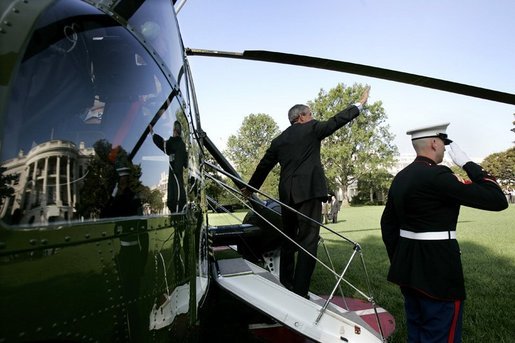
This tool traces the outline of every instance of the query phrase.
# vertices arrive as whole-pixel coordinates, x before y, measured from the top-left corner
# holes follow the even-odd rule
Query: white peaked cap
[[[406,134],[411,135],[411,139],[414,140],[433,137],[438,137],[442,139],[447,146],[449,144],[453,141],[449,139],[448,140],[446,130],[450,123],[442,123],[442,124],[427,126],[414,129],[407,131]]]

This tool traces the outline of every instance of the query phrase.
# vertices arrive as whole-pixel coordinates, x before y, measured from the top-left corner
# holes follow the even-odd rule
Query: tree
[[[140,184],[138,188],[134,190],[137,193],[143,204],[148,205],[151,214],[158,214],[164,208],[163,196],[162,192],[158,189],[154,189],[152,190],[147,186]]]
[[[219,183],[224,184],[230,180],[226,177],[224,177],[217,173],[210,171],[206,171],[214,180],[210,178],[205,178],[205,191],[208,198],[209,204],[211,207],[215,207],[223,203],[228,205],[231,201],[228,203],[223,202],[226,200],[224,196],[225,190]]]
[[[148,205],[150,209],[150,213],[153,214],[157,214],[161,212],[163,210],[164,206],[163,197],[163,193],[158,189],[156,189],[150,190],[150,188],[146,186],[142,187],[146,190],[142,193],[145,194],[145,197],[142,196],[142,202]]]
[[[8,169],[4,167],[0,167],[0,205],[2,205],[4,201],[4,199],[8,199],[10,197],[14,195],[15,191],[13,187],[12,186],[13,183],[18,181],[19,179],[19,175],[17,174],[5,174],[5,171]]]
[[[325,168],[328,183],[330,188],[341,188],[346,198],[348,198],[347,189],[350,184],[361,179],[374,181],[376,188],[380,186],[385,187],[388,175],[387,170],[394,162],[394,157],[398,154],[396,146],[392,144],[394,136],[389,130],[389,126],[385,124],[387,117],[381,102],[381,100],[372,104],[367,104],[360,115],[349,124],[340,129],[323,141],[321,152],[322,162]],[[308,103],[316,120],[326,120],[349,105],[358,101],[366,86],[358,84],[348,87],[343,84],[339,84],[327,93],[322,89],[315,100]]]
[[[245,117],[241,126],[236,135],[231,135],[228,139],[227,148],[224,152],[235,165],[235,167],[244,181],[248,181],[254,172],[255,168],[273,139],[280,133],[278,126],[272,117],[266,114],[261,113],[257,114],[251,114]],[[277,165],[269,175],[260,190],[277,198],[278,190],[279,168]]]
[[[486,157],[481,164],[482,167],[496,177],[497,180],[502,187],[502,188],[506,190],[511,189],[515,189],[515,146],[505,151],[492,154]]]
[[[118,179],[116,168],[126,166],[130,168],[130,186],[138,195],[142,185],[140,179],[142,174],[140,165],[134,165],[129,161],[127,152],[121,147],[113,147],[109,141],[103,139],[94,143],[95,154],[89,162],[86,175],[84,179],[82,187],[79,192],[79,202],[77,205],[77,211],[78,215],[86,218],[98,217],[109,201]]]
[[[77,214],[85,218],[98,217],[101,211],[108,203],[111,192],[113,191],[117,176],[114,166],[109,161],[109,153],[111,150],[111,143],[106,140],[100,140],[94,143],[95,154],[90,160],[88,165],[86,177],[84,179],[83,184],[79,192],[79,201],[77,204]]]
[[[352,204],[360,204],[371,205],[384,204],[386,201],[387,193],[393,179],[393,175],[384,171],[372,171],[371,173],[363,175],[359,180],[358,185],[358,193],[352,199]]]
[[[223,195],[226,191],[224,189],[220,184],[225,184],[230,181],[228,177],[224,176],[220,173],[214,168],[212,168],[209,164],[213,165],[217,168],[222,169],[219,165],[211,155],[205,155],[205,161],[207,162],[204,166],[205,170],[205,174],[209,176],[205,178],[205,186],[204,188],[209,201],[210,198],[215,202],[221,204],[225,200]],[[209,206],[215,206],[212,201]]]

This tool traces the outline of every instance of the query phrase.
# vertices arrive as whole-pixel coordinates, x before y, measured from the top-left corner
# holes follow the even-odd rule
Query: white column
[[[31,198],[29,202],[29,209],[33,207],[32,206],[39,200],[36,198],[37,194],[36,188],[37,176],[38,160],[36,160],[33,164],[34,168],[33,169],[32,178],[31,193]]]
[[[47,206],[48,200],[48,191],[47,187],[48,181],[48,171],[49,160],[48,156],[45,160],[43,173],[43,181],[42,194],[40,198],[45,200],[41,202],[40,206],[45,207]]]
[[[71,159],[72,158],[68,157],[66,170],[67,192],[67,198],[68,206],[72,206],[71,187],[71,177],[70,173],[71,165]]]
[[[56,184],[55,188],[56,196],[56,200],[55,202],[57,206],[62,206],[61,200],[60,189],[60,166],[61,156],[57,156],[56,165],[56,178],[55,176]]]

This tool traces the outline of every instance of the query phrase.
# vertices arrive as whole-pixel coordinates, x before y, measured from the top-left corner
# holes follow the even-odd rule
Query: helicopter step
[[[216,259],[213,263],[214,280],[219,286],[246,303],[276,320],[281,325],[270,325],[258,328],[257,335],[267,336],[266,329],[276,329],[282,326],[314,342],[382,342],[383,339],[377,329],[370,325],[362,316],[370,316],[372,309],[347,310],[335,303],[330,302],[324,310],[325,299],[312,293],[309,294],[309,300],[290,291],[281,284],[275,275],[255,264],[240,257],[231,257],[223,259]],[[382,308],[376,308],[377,313],[390,315]],[[381,321],[388,318],[382,316]]]

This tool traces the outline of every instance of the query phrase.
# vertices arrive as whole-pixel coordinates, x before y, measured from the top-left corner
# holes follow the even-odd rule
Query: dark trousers
[[[174,173],[172,168],[170,168],[170,174],[168,179],[168,183],[167,206],[171,213],[182,212],[183,208],[186,203],[186,198],[185,191],[182,179],[182,175],[178,175]]]
[[[293,243],[284,239],[281,249],[280,260],[280,280],[283,285],[301,296],[307,296],[311,279],[316,263],[315,259],[296,247]],[[283,207],[282,211],[283,229],[286,234],[312,255],[316,257],[319,238],[320,226],[316,223]],[[301,203],[290,206],[308,217],[320,222],[321,220],[321,201],[318,199],[313,199]],[[297,263],[295,265],[295,253],[298,249]]]
[[[449,301],[442,301],[429,298],[401,288],[405,301],[405,306],[408,334],[408,343],[457,343],[461,342],[463,304],[463,300]]]

